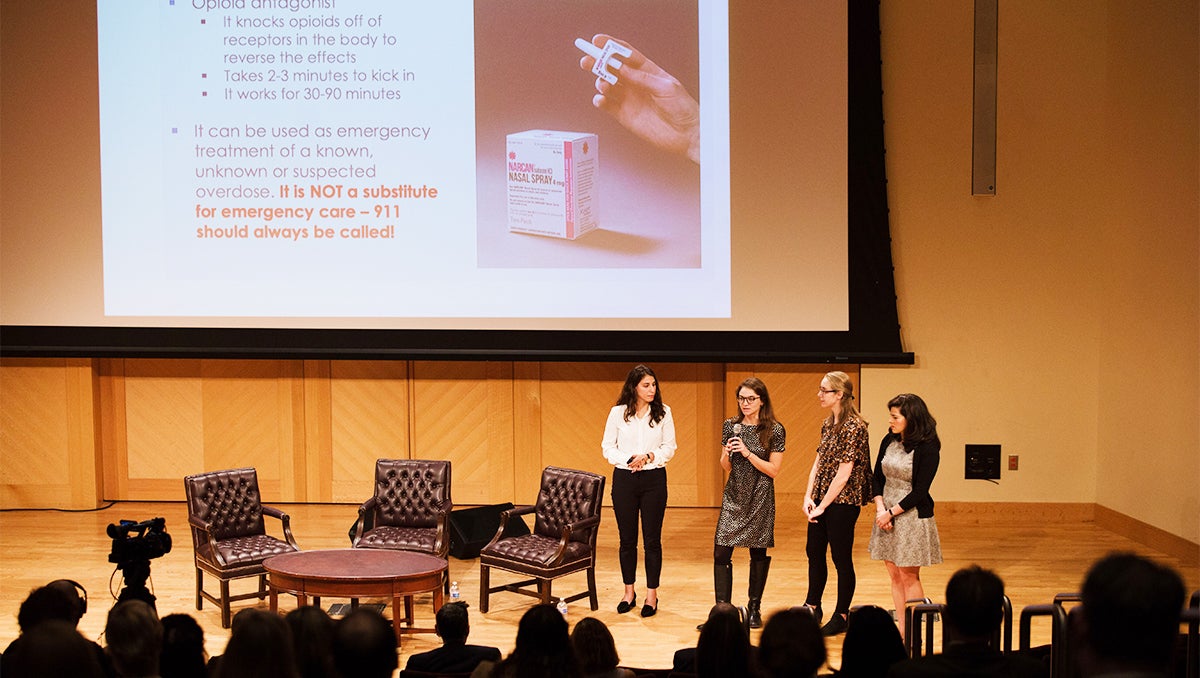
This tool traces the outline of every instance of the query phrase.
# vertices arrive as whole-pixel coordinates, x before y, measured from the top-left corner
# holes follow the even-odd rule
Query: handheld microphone
[[[735,437],[739,437],[742,429],[742,423],[735,423],[732,427],[732,432]]]

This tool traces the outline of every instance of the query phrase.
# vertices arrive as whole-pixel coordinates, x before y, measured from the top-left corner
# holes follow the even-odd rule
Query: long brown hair
[[[654,371],[649,367],[643,364],[639,364],[630,370],[615,405],[625,407],[624,420],[629,421],[631,417],[635,415],[638,398],[636,388],[645,376],[649,376],[654,380],[656,388],[655,396],[650,405],[651,428],[665,417],[665,409],[662,398],[661,389]]]
[[[764,448],[768,453],[772,451],[772,433],[776,420],[767,388],[764,382],[756,377],[749,377],[739,384],[734,393],[736,398],[742,388],[748,388],[758,395],[762,402],[758,415],[758,427],[760,440]],[[743,420],[744,416],[739,407],[734,423],[739,423]]]

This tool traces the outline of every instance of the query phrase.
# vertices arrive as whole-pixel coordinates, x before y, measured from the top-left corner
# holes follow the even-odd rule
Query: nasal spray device
[[[577,38],[574,45],[583,52],[596,60],[591,72],[612,85],[616,84],[618,80],[613,71],[621,69],[622,63],[618,57],[628,57],[632,55],[631,49],[611,39],[608,40],[603,48],[597,47],[591,42],[582,38]]]

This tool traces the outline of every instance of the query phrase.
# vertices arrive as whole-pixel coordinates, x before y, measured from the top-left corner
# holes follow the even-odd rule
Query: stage
[[[105,526],[123,519],[139,521],[162,516],[173,539],[172,552],[151,561],[150,589],[156,595],[159,614],[188,613],[204,628],[209,654],[222,654],[230,632],[220,627],[220,610],[206,601],[203,611],[196,611],[191,538],[184,503],[123,502],[106,509],[89,512],[13,511],[0,513],[0,648],[18,635],[16,612],[31,589],[57,578],[75,579],[89,591],[89,605],[79,630],[100,643],[106,615],[121,584],[107,558],[112,546]],[[943,597],[945,582],[956,569],[977,562],[1002,576],[1016,616],[1025,605],[1047,603],[1058,593],[1076,591],[1089,564],[1111,550],[1131,550],[1179,569],[1189,592],[1200,588],[1200,568],[1077,518],[1068,512],[1016,510],[1000,505],[995,510],[937,513],[945,563],[921,571],[927,595],[938,603]],[[606,508],[600,530],[597,576],[601,609],[591,612],[585,599],[570,604],[569,621],[593,615],[610,626],[624,666],[669,668],[674,650],[696,644],[696,627],[712,605],[712,536],[718,510],[709,508],[668,508],[664,528],[664,563],[658,615],[644,620],[634,611],[621,616],[614,611],[623,590],[617,556],[617,533],[610,508]],[[504,654],[511,651],[518,621],[533,599],[509,593],[492,594],[489,614],[479,614],[479,561],[449,558],[450,573],[471,608],[471,643],[498,646]],[[802,603],[806,590],[805,524],[799,511],[780,505],[772,564],[763,602],[764,618],[777,609]],[[303,550],[348,548],[347,531],[356,517],[357,504],[271,504],[289,513],[295,538]],[[854,603],[892,607],[885,567],[866,553],[871,524],[866,509],[858,524],[855,548],[858,584]],[[734,555],[734,605],[745,605],[748,553],[740,548]],[[435,635],[417,633],[403,638],[401,666],[412,653],[429,650],[441,644]],[[569,595],[586,589],[585,574],[579,573],[555,581],[554,592]],[[417,625],[432,626],[431,595],[416,598]],[[1034,622],[1033,645],[1049,643],[1049,625],[1044,617]],[[831,565],[824,601],[826,611],[834,607],[836,573]],[[832,667],[839,666],[841,635],[826,642]],[[516,576],[493,569],[493,585],[519,580]],[[233,612],[254,605],[267,609],[268,600],[234,603]],[[281,611],[293,610],[297,600],[284,594],[279,601]],[[254,579],[233,582],[234,592],[252,590]],[[324,598],[325,608],[348,601]],[[217,590],[216,580],[206,579],[206,589]],[[278,528],[277,521],[267,520],[268,531]],[[639,581],[639,607],[645,590]]]

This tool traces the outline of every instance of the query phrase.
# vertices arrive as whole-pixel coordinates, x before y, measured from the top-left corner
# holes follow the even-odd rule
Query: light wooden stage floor
[[[58,577],[78,580],[89,591],[89,608],[79,627],[86,636],[99,640],[119,581],[112,581],[113,565],[106,561],[112,546],[105,527],[122,519],[139,521],[162,516],[174,541],[172,552],[151,562],[151,590],[157,595],[159,615],[179,612],[191,614],[203,625],[210,654],[222,653],[229,633],[220,627],[219,610],[206,602],[203,612],[195,610],[192,550],[184,503],[126,502],[95,512],[17,511],[0,513],[0,648],[17,636],[16,612],[30,590]],[[1049,603],[1056,593],[1076,591],[1089,564],[1111,550],[1130,550],[1149,556],[1180,570],[1190,591],[1200,588],[1200,568],[1184,566],[1176,559],[1087,522],[1055,522],[1053,516],[1012,524],[1000,512],[987,516],[938,516],[945,562],[922,572],[927,595],[940,602],[947,579],[958,568],[974,563],[993,569],[1004,579],[1017,616],[1023,605]],[[668,509],[664,530],[665,560],[658,615],[649,619],[614,612],[622,590],[617,557],[617,534],[610,509],[606,509],[601,528],[597,577],[601,608],[593,614],[584,599],[572,604],[568,616],[573,621],[592,614],[606,623],[614,634],[624,666],[669,668],[675,649],[695,645],[695,624],[703,619],[713,602],[711,552],[717,509]],[[489,614],[478,613],[479,562],[450,559],[451,574],[471,606],[471,642],[497,646],[506,654],[512,647],[518,620],[534,599],[510,593],[493,594]],[[764,613],[802,602],[806,591],[805,527],[801,515],[781,506],[771,569],[764,599]],[[356,505],[274,504],[291,515],[294,534],[302,549],[345,548],[349,544],[346,533],[356,516]],[[860,517],[855,547],[858,584],[854,603],[892,607],[885,568],[867,555],[870,520]],[[735,551],[734,604],[745,604],[748,552]],[[435,648],[440,643],[434,634],[417,634],[403,638],[401,666],[410,654]],[[569,595],[586,587],[583,573],[558,580],[554,591]],[[419,625],[433,625],[429,595],[417,599]],[[837,575],[832,567],[824,601],[827,610],[833,608]],[[831,666],[839,665],[841,636],[828,642]],[[1049,643],[1049,628],[1034,624],[1033,644]],[[507,573],[492,571],[493,584],[517,580]],[[233,583],[235,591],[250,590],[252,579]],[[281,610],[294,608],[295,598],[280,597]],[[278,521],[268,520],[268,529],[277,534]],[[257,602],[235,603],[234,611]],[[325,599],[322,604],[345,602]]]

